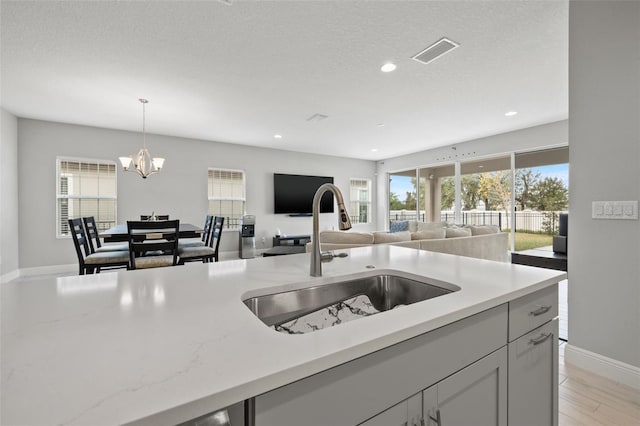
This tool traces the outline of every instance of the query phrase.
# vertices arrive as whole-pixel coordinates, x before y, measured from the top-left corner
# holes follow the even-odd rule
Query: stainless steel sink
[[[324,309],[335,311],[336,307],[343,306],[345,301],[352,301],[359,296],[364,296],[363,300],[370,309],[366,311],[346,305],[354,315],[349,315],[347,321],[390,310],[403,305],[407,305],[448,294],[461,289],[457,286],[441,283],[436,284],[423,277],[402,273],[384,273],[340,282],[296,290],[250,298],[243,301],[246,306],[264,323],[277,329],[284,324]],[[328,325],[320,326],[315,325],[303,332],[314,331],[320,328],[336,325],[346,321],[336,317],[336,321],[330,321]]]

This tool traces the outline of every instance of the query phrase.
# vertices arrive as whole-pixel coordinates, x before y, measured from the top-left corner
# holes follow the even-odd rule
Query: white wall
[[[412,169],[419,167],[452,164],[457,161],[462,162],[490,156],[535,150],[568,145],[568,120],[556,122],[473,140],[407,155],[383,160],[377,163],[377,209],[377,229],[384,229],[388,227],[386,212],[388,207],[388,173]]]
[[[362,177],[374,180],[375,162],[284,151],[165,136],[148,135],[147,144],[152,155],[167,158],[162,173],[143,179],[134,174],[118,170],[118,204],[117,219],[119,223],[138,218],[140,214],[167,214],[184,222],[202,224],[208,208],[207,193],[207,175],[209,166],[246,171],[247,191],[246,213],[256,215],[256,239],[258,248],[269,247],[276,228],[289,235],[312,233],[312,220],[308,217],[296,218],[273,214],[273,172],[332,176],[348,201],[349,195],[349,177]],[[129,155],[138,151],[142,144],[142,137],[139,133],[33,120],[20,118],[18,122],[20,214],[20,268],[77,263],[71,239],[57,239],[55,233],[56,201],[55,194],[56,156],[117,160],[118,156]],[[238,232],[225,232],[221,242],[221,251],[237,250]],[[320,228],[327,229],[337,226],[336,214],[322,214]],[[355,225],[356,230],[372,230],[374,225]],[[263,236],[267,242],[262,245]]]
[[[18,257],[19,240],[18,235],[18,129],[18,122],[17,118],[0,107],[1,118],[0,153],[0,276],[7,279],[14,278],[18,271],[19,266]]]
[[[591,2],[571,1],[569,12],[569,91],[570,179],[571,185],[568,239],[569,297],[569,343],[573,346],[640,368],[640,222],[636,220],[591,220],[591,202],[599,200],[640,200],[640,2]]]

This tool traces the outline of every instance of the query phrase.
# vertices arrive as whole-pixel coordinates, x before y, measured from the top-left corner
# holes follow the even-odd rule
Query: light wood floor
[[[640,391],[614,382],[586,371],[564,363],[564,349],[566,344],[561,343],[559,353],[559,426],[613,425],[640,426]]]

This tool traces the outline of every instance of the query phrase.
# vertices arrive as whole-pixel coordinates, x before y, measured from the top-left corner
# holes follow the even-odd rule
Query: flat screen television
[[[312,206],[313,198],[317,190],[322,184],[329,183],[333,183],[333,177],[282,174],[274,173],[274,214],[281,214],[308,215],[312,214]],[[326,192],[321,199],[320,208],[320,213],[330,213],[334,212],[334,202],[332,192]]]

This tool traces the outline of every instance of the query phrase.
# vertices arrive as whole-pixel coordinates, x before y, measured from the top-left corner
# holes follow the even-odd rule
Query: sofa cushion
[[[457,255],[504,262],[510,263],[510,256],[508,250],[508,234],[502,232],[495,234],[481,235],[468,238],[456,238],[425,240],[420,240],[420,249],[425,250]]]
[[[445,229],[446,233],[446,238],[451,238],[468,237],[472,236],[472,234],[471,229],[467,228],[459,227],[449,227]]]
[[[418,222],[414,220],[410,221],[408,221],[408,229],[406,229],[410,232],[416,232],[417,230],[417,224]]]
[[[392,233],[409,230],[409,222],[407,221],[392,221],[390,224],[390,232]]]
[[[498,226],[494,225],[481,225],[473,226],[475,225],[471,225],[467,227],[471,230],[471,233],[473,236],[480,235],[495,234],[500,232]]]
[[[348,232],[336,231],[322,231],[320,234],[320,242],[323,243],[348,244],[373,244],[374,240],[373,234],[369,233]]]
[[[447,227],[447,222],[440,221],[438,222],[418,222],[416,231],[422,231],[434,229],[445,228]]]
[[[438,239],[445,238],[446,234],[445,228],[436,228],[432,229],[419,231],[411,233],[411,240],[434,239]]]
[[[406,241],[411,241],[411,233],[408,231],[402,231],[400,232],[391,233],[383,232],[374,232],[373,235],[374,241],[373,239],[374,244],[387,243]]]

